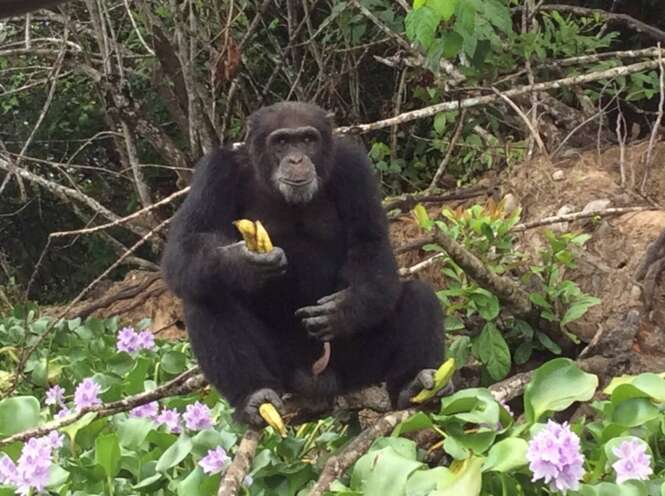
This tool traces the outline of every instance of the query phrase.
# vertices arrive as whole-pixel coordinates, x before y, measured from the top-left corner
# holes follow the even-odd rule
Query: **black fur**
[[[429,286],[417,281],[400,283],[389,240],[387,221],[364,149],[332,135],[331,126],[322,110],[309,104],[277,104],[259,111],[249,119],[248,146],[235,151],[221,149],[202,159],[197,165],[191,191],[174,218],[162,263],[163,273],[170,288],[184,301],[187,328],[195,354],[206,377],[233,406],[242,406],[253,392],[264,388],[321,397],[387,380],[392,399],[423,369],[438,367],[444,352],[442,314],[438,300]],[[321,182],[319,192],[306,204],[290,205],[270,184],[268,178],[272,165],[262,141],[275,128],[314,125],[324,137],[320,155],[313,158]],[[263,282],[238,253],[240,236],[232,222],[241,218],[262,220],[272,240],[286,255],[286,273]],[[335,336],[329,368],[316,379],[310,372],[311,364],[321,355],[322,342],[309,336],[295,312],[303,307],[315,305],[318,299],[346,288],[350,288],[334,316]]]

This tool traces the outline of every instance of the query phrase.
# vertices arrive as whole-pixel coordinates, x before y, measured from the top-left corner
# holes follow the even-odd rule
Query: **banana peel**
[[[431,389],[424,389],[415,396],[414,396],[409,400],[413,403],[420,404],[434,397],[442,388],[446,386],[452,377],[455,371],[455,362],[454,358],[450,358],[437,369],[434,375],[434,387]]]
[[[265,420],[267,424],[274,428],[282,437],[287,437],[287,432],[286,427],[279,413],[272,403],[267,402],[263,403],[259,406],[259,413],[261,417]]]
[[[273,245],[271,240],[266,230],[260,221],[253,221],[246,219],[242,219],[232,222],[240,232],[247,247],[251,251],[262,253],[266,253],[272,251]]]

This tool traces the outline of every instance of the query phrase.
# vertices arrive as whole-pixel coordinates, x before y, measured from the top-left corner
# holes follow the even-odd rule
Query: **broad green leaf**
[[[498,316],[500,309],[500,305],[497,297],[487,290],[480,288],[476,288],[469,296],[477,308],[482,318],[488,321],[494,320]]]
[[[483,471],[509,472],[519,468],[527,464],[526,455],[528,444],[524,439],[518,438],[507,438],[492,446],[488,453],[487,457],[482,468]]]
[[[187,365],[187,358],[185,354],[180,352],[174,351],[169,351],[160,359],[160,364],[164,371],[170,374],[175,375],[180,373],[184,371]]]
[[[431,427],[433,423],[429,416],[423,412],[417,412],[412,416],[403,421],[395,427],[391,435],[394,436],[399,436],[407,433],[419,431]]]
[[[351,489],[360,490],[365,494],[402,496],[406,494],[406,485],[408,477],[416,470],[423,467],[422,463],[402,456],[393,448],[389,446],[382,449],[369,452],[359,459],[354,466]]]
[[[177,488],[177,492],[178,496],[206,496],[206,493],[202,492],[202,483],[207,477],[204,473],[201,468],[197,466],[189,475],[178,483]]]
[[[528,340],[522,342],[516,349],[513,354],[513,358],[514,362],[518,365],[522,365],[526,363],[530,358],[532,354],[533,348],[533,340]]]
[[[52,464],[49,470],[49,475],[48,482],[46,487],[50,489],[55,489],[62,485],[69,479],[70,473],[59,465]]]
[[[494,380],[501,380],[509,373],[511,365],[510,351],[506,342],[503,336],[496,326],[489,321],[484,327],[478,339],[478,343],[476,347],[478,351],[480,360],[485,364],[487,371]]]
[[[512,19],[510,10],[505,3],[495,0],[483,0],[483,5],[485,17],[495,26],[500,30],[509,35],[513,31],[512,24]]]
[[[442,135],[445,130],[446,126],[446,113],[444,112],[440,112],[435,116],[433,125],[434,129],[438,135]]]
[[[420,226],[429,230],[431,227],[432,223],[430,219],[427,211],[423,205],[419,203],[414,208],[412,212],[416,220]]]
[[[649,492],[645,484],[639,481],[627,481],[622,484],[618,484],[607,482],[603,482],[593,485],[582,484],[578,493],[581,496],[649,496]]]
[[[439,22],[439,18],[427,5],[412,11],[405,17],[405,25],[407,37],[413,41],[418,41],[426,50],[432,44]]]
[[[612,414],[612,422],[627,427],[637,427],[642,425],[651,420],[658,418],[659,414],[659,410],[647,399],[643,398],[634,398],[623,401],[616,406]]]
[[[562,411],[576,401],[590,401],[598,385],[598,377],[581,371],[572,360],[565,358],[557,358],[546,363],[536,370],[532,379],[525,389],[524,399],[526,416],[530,423],[535,423],[548,411]]]
[[[452,16],[455,12],[457,6],[458,0],[427,0],[427,6],[431,8],[443,21],[448,21]]]
[[[429,496],[437,487],[439,482],[446,479],[449,475],[450,472],[448,468],[444,467],[437,467],[429,470],[417,470],[408,478],[406,486],[406,496]]]
[[[177,465],[189,455],[192,449],[193,445],[191,438],[185,434],[184,434],[179,437],[177,441],[166,450],[159,459],[156,467],[156,471],[163,472]]]
[[[550,303],[548,302],[547,301],[543,295],[539,293],[530,293],[529,296],[529,300],[534,304],[538,306],[543,308],[550,309],[552,308]]]
[[[119,442],[122,447],[130,449],[137,449],[142,446],[151,430],[156,429],[156,424],[151,420],[144,418],[128,418],[128,419],[118,422],[117,430],[119,438]]]
[[[437,491],[431,493],[431,496],[450,496],[454,495],[475,496],[479,496],[482,486],[482,476],[481,469],[484,459],[481,457],[471,457],[463,461],[455,461],[451,464],[449,476],[438,484]]]
[[[40,423],[40,407],[39,402],[35,397],[29,396],[17,396],[0,400],[0,436],[8,436],[36,426]]]
[[[120,462],[121,454],[117,433],[110,433],[98,437],[95,444],[95,462],[101,466],[108,478],[113,478],[118,474],[120,467]]]
[[[649,398],[660,403],[665,403],[665,380],[660,375],[652,373],[644,373],[637,376],[630,378],[628,383],[622,384],[618,384],[613,381],[609,386],[615,385],[611,388],[608,386],[605,391],[611,390],[611,399],[613,404],[617,404],[627,399],[634,398]]]

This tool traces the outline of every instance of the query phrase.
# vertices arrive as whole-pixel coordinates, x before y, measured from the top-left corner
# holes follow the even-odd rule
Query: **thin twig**
[[[462,109],[459,116],[457,124],[445,155],[438,168],[429,186],[425,191],[431,191],[435,189],[443,176],[451,159],[456,144],[462,134],[466,113],[466,109]]]
[[[563,222],[570,222],[582,219],[598,217],[605,217],[643,211],[653,211],[658,209],[651,207],[645,207],[642,206],[638,207],[609,208],[590,212],[576,212],[557,216],[553,216],[525,223],[516,224],[509,232],[522,232],[537,227]]]
[[[660,69],[659,81],[660,87],[660,98],[657,117],[654,124],[650,138],[645,161],[645,169],[640,191],[643,196],[646,192],[646,189],[654,157],[653,154],[655,143],[660,132],[660,128],[665,108],[665,66],[663,62],[662,52],[659,52],[658,60]]]
[[[518,105],[513,102],[506,94],[501,92],[497,89],[493,87],[492,90],[506,102],[516,112],[526,125],[537,144],[542,154],[547,155],[547,150],[543,141],[537,129],[534,127],[534,123],[525,115]]]

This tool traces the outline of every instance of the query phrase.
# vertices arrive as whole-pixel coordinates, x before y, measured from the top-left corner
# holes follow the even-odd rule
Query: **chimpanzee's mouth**
[[[313,180],[313,178],[307,178],[295,180],[286,178],[280,178],[279,181],[289,186],[296,187],[301,187],[309,185]]]

